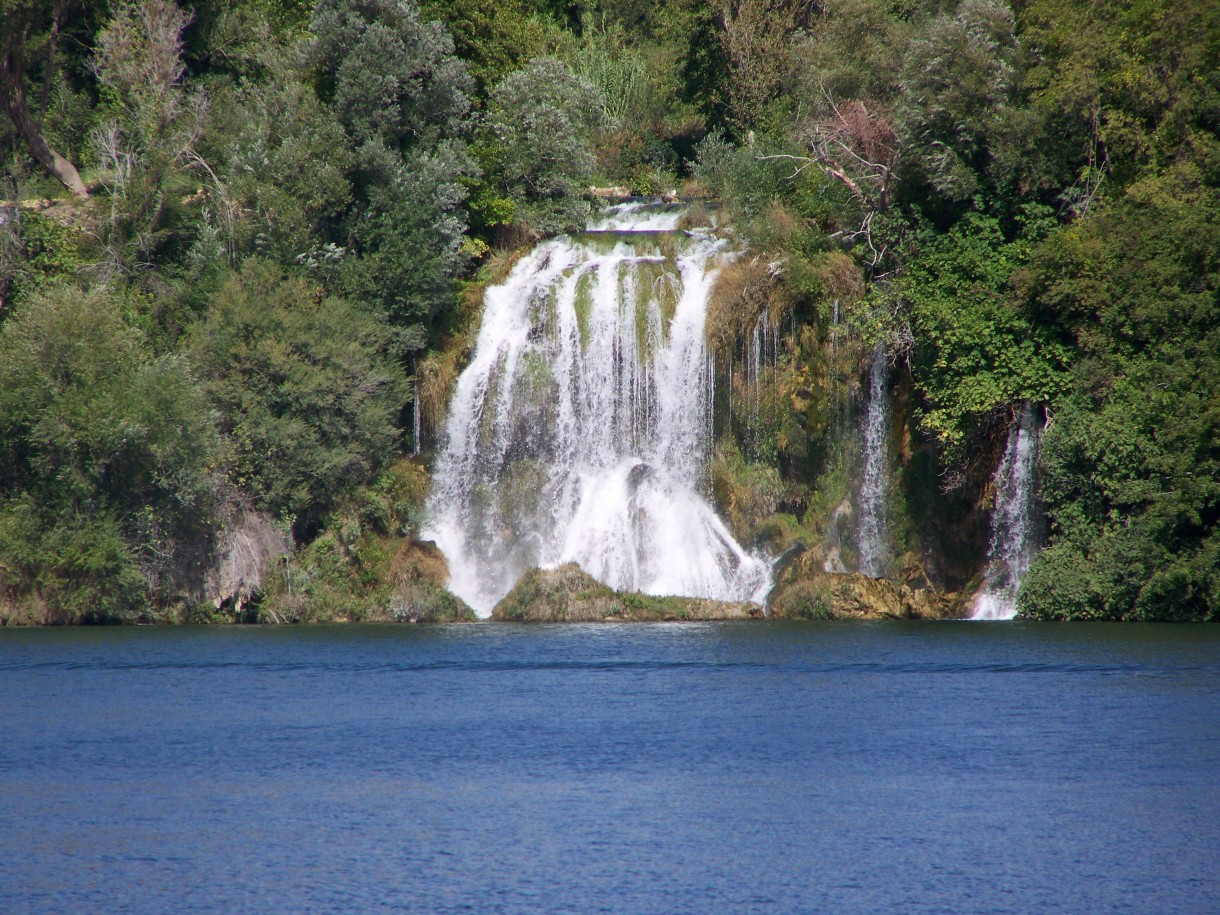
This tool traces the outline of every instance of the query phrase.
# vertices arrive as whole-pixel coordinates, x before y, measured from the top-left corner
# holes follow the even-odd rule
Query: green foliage
[[[1009,290],[1009,277],[1028,260],[1031,243],[1026,237],[1006,243],[995,220],[972,213],[949,233],[932,237],[889,292],[902,308],[914,338],[911,366],[915,382],[927,402],[920,418],[921,426],[940,443],[949,462],[961,460],[972,433],[1003,409],[1023,401],[1048,402],[1065,389],[1071,351],[1044,327],[1034,323]]]
[[[125,322],[116,299],[96,292],[88,295],[70,287],[54,287],[26,306],[19,315],[3,325],[0,364],[6,383],[0,394],[5,480],[10,485],[32,486],[52,481],[60,493],[86,500],[104,494],[115,507],[135,507],[147,499],[168,498],[188,503],[204,485],[201,470],[208,457],[208,421],[205,406],[183,361],[179,357],[150,358],[139,333]]]
[[[1099,209],[1044,244],[1033,264],[1025,292],[1061,322],[1080,350],[1072,391],[1059,402],[1044,440],[1042,489],[1051,526],[1051,543],[1032,570],[1020,597],[1023,612],[1046,618],[1213,619],[1220,605],[1220,305],[1220,197],[1215,188],[1198,184],[1190,168],[1175,173],[1139,182],[1121,200]]]
[[[822,621],[834,619],[833,598],[825,582],[799,580],[784,588],[769,609],[769,615],[779,619],[797,619]]]
[[[464,63],[454,55],[454,42],[440,23],[422,21],[417,5],[407,0],[320,0],[310,28],[314,36],[309,59],[319,73],[319,90],[324,100],[333,103],[340,120],[356,144],[360,169],[377,180],[393,174],[398,163],[396,158],[414,146],[430,147],[440,140],[463,134],[473,85]]]
[[[908,165],[916,180],[923,180],[951,202],[967,201],[977,193],[989,166],[989,139],[998,129],[1014,86],[1017,52],[1011,11],[1003,0],[966,0],[955,14],[941,16],[930,23],[922,36],[912,41],[901,80],[902,92],[899,123]]]
[[[442,623],[474,620],[473,612],[443,586],[449,574],[446,562],[436,547],[410,539],[421,516],[428,483],[423,467],[404,457],[391,464],[372,485],[348,493],[326,520],[326,531],[298,552],[281,577],[271,582],[263,605],[270,618],[317,620],[356,620]]]
[[[1024,5],[1020,17],[1022,40],[1032,52],[1025,78],[1031,114],[1044,126],[1038,136],[1039,156],[1074,160],[1069,201],[1086,209],[1100,179],[1128,183],[1150,167],[1163,167],[1198,150],[1199,145],[1212,142],[1220,122],[1215,101],[1220,78],[1220,8],[1206,0],[1140,0],[1137,4],[1112,0],[1087,5],[1056,0],[1036,0]]]
[[[11,211],[0,210],[0,243],[3,247],[0,257],[0,321],[12,310],[19,307],[22,300],[53,283],[74,277],[85,263],[83,232],[78,228],[42,214],[14,207]]]
[[[0,498],[4,518],[0,535],[0,564],[16,574],[18,585],[66,618],[108,617],[141,605],[150,586],[172,593],[183,584],[176,579],[179,544],[197,534],[197,514],[206,508],[212,486],[208,468],[215,442],[206,403],[180,357],[154,358],[122,314],[121,303],[111,296],[58,286],[36,296],[0,328],[0,449]]]
[[[898,96],[906,47],[915,29],[908,17],[901,16],[893,4],[867,0],[843,0],[826,8],[811,24],[806,34],[798,39],[792,51],[795,67],[791,91],[802,110],[818,118],[830,114],[828,100],[867,99],[874,103],[889,104]]]
[[[582,196],[593,172],[592,133],[602,124],[604,100],[596,88],[575,75],[566,65],[556,59],[538,58],[523,69],[509,75],[492,90],[486,130],[482,141],[494,163],[490,178],[499,193],[515,202],[517,216],[539,234],[583,227],[591,209]]]
[[[463,61],[454,54],[454,42],[439,22],[424,22],[416,5],[406,0],[322,0],[314,14],[309,59],[318,73],[318,92],[331,106],[356,148],[350,179],[357,201],[346,217],[345,259],[338,284],[348,296],[370,303],[393,329],[393,350],[399,357],[421,351],[429,341],[430,321],[455,301],[455,280],[469,263],[464,238],[468,225],[461,206],[478,169],[464,146],[474,84]]]
[[[82,509],[60,512],[27,494],[0,503],[0,569],[5,575],[5,583],[16,604],[24,604],[35,621],[55,624],[131,620],[147,605],[147,587],[115,516]],[[6,595],[0,591],[0,605]]]
[[[798,171],[799,162],[794,163],[792,157],[794,146],[764,140],[755,146],[737,146],[718,133],[709,133],[695,147],[694,176],[711,194],[723,199],[735,215],[746,220],[757,220],[774,200],[796,201],[826,187],[819,171]],[[759,228],[767,226],[764,219]]]
[[[399,356],[423,350],[428,342],[431,322],[455,300],[455,280],[470,261],[465,243],[466,224],[459,208],[468,193],[460,179],[471,175],[475,168],[460,145],[445,141],[430,152],[419,151],[409,155],[403,167],[397,170],[393,181],[371,188],[367,208],[351,230],[360,257],[346,260],[341,286],[352,299],[372,304],[392,331],[393,352]]]
[[[225,196],[217,215],[230,222],[224,226],[230,247],[229,255],[256,253],[285,264],[314,262],[354,200],[349,176],[356,162],[342,127],[332,111],[320,102],[311,88],[299,82],[294,69],[281,65],[276,68],[272,85],[245,85],[214,92],[203,155],[216,163]]]
[[[457,55],[466,62],[481,95],[509,74],[543,52],[548,44],[558,40],[562,33],[555,24],[538,15],[531,15],[527,4],[513,0],[424,0],[420,3],[421,15],[426,20],[438,20],[443,23],[452,37]]]
[[[177,260],[184,253],[191,230],[197,184],[190,170],[198,164],[195,146],[205,106],[204,96],[183,87],[182,34],[192,17],[169,0],[147,0],[139,3],[127,1],[114,5],[112,16],[97,36],[97,51],[93,62],[102,98],[101,125],[93,137],[111,197],[111,211],[105,228],[109,272],[130,274],[148,271],[156,261]]]
[[[785,484],[774,464],[760,461],[748,462],[730,440],[722,443],[718,449],[711,466],[713,493],[717,504],[728,519],[736,536],[746,542],[752,541],[759,527],[776,513],[785,496]]]
[[[254,495],[258,507],[275,516],[293,516],[298,537],[312,535],[346,489],[369,481],[399,442],[398,415],[407,398],[405,379],[387,353],[390,341],[385,330],[365,311],[341,299],[326,296],[305,281],[285,277],[279,269],[265,262],[249,261],[221,288],[205,320],[192,331],[189,348],[229,443],[228,473],[235,484]]]
[[[167,0],[65,6],[44,0],[0,0],[0,91],[8,109],[19,94],[50,144],[85,168],[93,200],[16,209],[6,199],[61,194],[10,117],[0,119],[8,176],[0,240],[0,601],[46,621],[127,618],[194,592],[223,499],[250,500],[317,540],[284,576],[276,606],[303,617],[431,618],[457,613],[434,562],[428,577],[392,571],[432,563],[402,550],[420,522],[422,470],[392,458],[407,394],[402,364],[419,364],[433,426],[467,350],[477,308],[456,294],[481,255],[585,223],[592,176],[648,193],[669,191],[690,168],[755,253],[724,269],[707,331],[718,360],[737,353],[765,310],[789,334],[770,382],[717,421],[741,444],[724,443],[713,468],[718,497],[740,532],[778,549],[796,539],[816,544],[852,485],[848,405],[867,341],[886,335],[909,360],[911,386],[897,382],[895,417],[915,416],[901,445],[907,512],[942,549],[945,578],[963,582],[978,571],[979,493],[1003,418],[1025,399],[1048,411],[1041,477],[1050,541],[1024,583],[1022,611],[1045,618],[1213,618],[1220,603],[1216,410],[1220,155],[1220,6],[1207,0],[901,0],[646,2],[642,0],[203,0],[188,8]],[[941,493],[947,462],[974,482]]]
[[[721,30],[719,36],[725,68],[722,96],[727,108],[728,121],[741,135],[752,129],[775,130],[791,119],[791,96],[783,90],[790,80],[794,64],[791,52],[791,35],[805,25],[809,10],[804,4],[769,0],[739,0],[725,7],[720,18]]]

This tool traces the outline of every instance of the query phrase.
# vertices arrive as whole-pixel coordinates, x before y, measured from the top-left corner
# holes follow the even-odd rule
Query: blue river
[[[754,622],[737,624],[232,627],[0,630],[0,912],[832,912],[1220,912],[1220,627],[987,623],[794,624]]]

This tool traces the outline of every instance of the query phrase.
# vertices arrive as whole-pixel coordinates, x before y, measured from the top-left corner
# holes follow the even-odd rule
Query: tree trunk
[[[77,197],[88,198],[88,193],[74,165],[59,154],[49,145],[28,111],[21,71],[10,52],[4,56],[0,99],[6,112],[25,140],[34,156],[44,166]]]

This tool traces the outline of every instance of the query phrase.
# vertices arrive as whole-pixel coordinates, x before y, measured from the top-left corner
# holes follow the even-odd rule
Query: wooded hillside
[[[777,493],[755,520],[802,526],[817,508],[816,476],[834,469],[820,448],[833,367],[820,355],[836,317],[860,343],[885,342],[908,398],[912,432],[945,507],[988,460],[1025,402],[1046,416],[1040,471],[1048,538],[1020,593],[1022,613],[1043,618],[1214,619],[1220,608],[1220,6],[1208,0],[824,0],[599,0],[202,0],[187,7],[167,0],[0,0],[0,200],[0,617],[56,622],[177,618],[246,613],[268,592],[292,616],[381,609],[404,581],[436,613],[453,613],[442,591],[422,584],[415,534],[426,489],[426,459],[478,313],[478,292],[538,237],[581,228],[598,203],[592,185],[717,197],[767,272],[761,294],[741,275],[718,326],[727,350],[764,307],[788,315],[786,361],[762,424],[718,452],[721,488]],[[756,532],[758,544],[780,550],[790,537]]]

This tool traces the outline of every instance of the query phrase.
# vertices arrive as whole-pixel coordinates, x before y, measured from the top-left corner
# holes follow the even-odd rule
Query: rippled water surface
[[[222,628],[0,631],[0,911],[45,911],[798,912],[1220,912],[1220,628],[974,624],[803,625],[744,623],[689,625]]]

